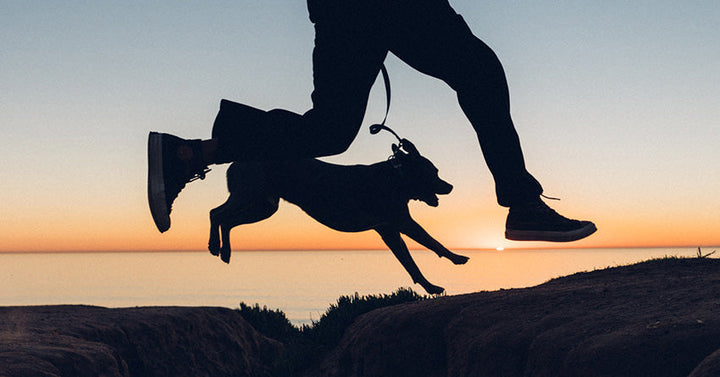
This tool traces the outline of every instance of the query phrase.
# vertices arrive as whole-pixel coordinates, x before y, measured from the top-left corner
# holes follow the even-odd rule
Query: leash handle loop
[[[390,108],[391,98],[391,92],[389,76],[386,68],[384,64],[381,65],[381,71],[383,78],[386,94],[386,111],[382,123],[378,124],[374,124],[370,126],[370,134],[377,134],[380,130],[384,130],[388,131],[394,135],[398,140],[400,144],[398,145],[402,145],[402,139],[391,129],[385,125],[389,112]]]
[[[385,115],[381,124],[384,126],[386,122],[389,113],[391,100],[391,90],[389,76],[386,67],[383,62],[381,67],[381,71],[384,83],[386,95],[386,110]]]

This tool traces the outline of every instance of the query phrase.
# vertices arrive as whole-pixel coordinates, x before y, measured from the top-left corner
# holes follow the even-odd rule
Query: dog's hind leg
[[[210,234],[208,244],[208,248],[211,254],[215,256],[219,255],[221,244],[220,236],[220,232],[221,218],[223,217],[224,209],[226,208],[227,202],[210,211],[209,215],[210,219]]]
[[[220,222],[220,232],[222,241],[222,245],[219,249],[219,253],[221,258],[225,263],[229,263],[231,253],[230,232],[233,228],[239,225],[254,223],[269,218],[278,210],[279,204],[279,197],[268,195],[264,197],[259,197],[249,203],[244,197],[242,204],[234,200],[232,194],[228,201],[230,205],[225,215],[226,218]]]
[[[229,263],[231,251],[230,240],[230,231],[236,226],[260,221],[269,217],[277,211],[279,202],[279,197],[273,193],[267,182],[264,164],[260,162],[246,162],[242,163],[234,162],[229,167],[226,174],[228,189],[230,196],[225,203],[211,212],[211,232],[209,246],[214,255],[219,254],[224,262]]]
[[[221,260],[224,262],[229,264],[231,253],[230,236],[230,232],[234,225],[226,224],[228,223],[223,223],[220,227],[221,236],[222,240],[222,245],[219,251]]]
[[[445,247],[431,236],[418,224],[410,218],[400,229],[401,232],[425,247],[435,252],[438,256],[447,258],[455,264],[465,264],[469,258],[452,252]]]
[[[383,240],[406,270],[412,278],[414,283],[420,284],[429,294],[439,294],[443,292],[444,288],[434,285],[427,280],[422,274],[412,258],[406,245],[398,231],[384,227],[378,227],[374,229],[379,233]]]

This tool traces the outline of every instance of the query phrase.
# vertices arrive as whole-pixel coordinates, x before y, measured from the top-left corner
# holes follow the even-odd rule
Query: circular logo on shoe
[[[193,151],[191,147],[186,145],[183,145],[177,148],[177,157],[182,160],[184,161],[188,161],[192,159],[193,155]]]

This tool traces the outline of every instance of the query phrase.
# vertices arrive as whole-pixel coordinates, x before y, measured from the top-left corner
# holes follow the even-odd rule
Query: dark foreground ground
[[[666,259],[558,278],[536,287],[444,297],[377,309],[361,316],[347,329],[339,345],[304,375],[309,376],[690,376],[720,376],[720,259]],[[272,366],[289,348],[255,331],[235,310],[216,308],[157,307],[114,309],[80,306],[0,307],[0,376],[268,376]]]

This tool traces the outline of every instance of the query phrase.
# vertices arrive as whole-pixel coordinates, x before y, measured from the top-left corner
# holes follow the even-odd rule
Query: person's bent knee
[[[357,114],[347,112],[341,113],[317,112],[313,111],[306,114],[305,118],[307,130],[311,130],[314,155],[318,157],[335,155],[340,154],[348,150],[358,133],[362,123],[363,112],[358,112]]]
[[[334,137],[330,135],[321,136],[322,140],[322,145],[319,149],[318,153],[318,157],[327,156],[337,155],[343,153],[348,150],[353,140],[355,135],[349,137],[345,135],[338,137]]]

